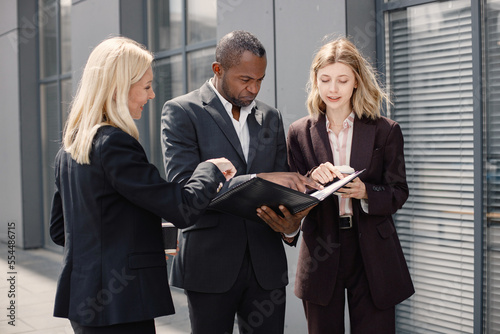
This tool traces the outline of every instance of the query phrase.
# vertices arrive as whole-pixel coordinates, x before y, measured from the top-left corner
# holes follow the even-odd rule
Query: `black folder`
[[[256,209],[264,205],[269,207],[274,210],[277,214],[282,214],[279,209],[279,205],[283,205],[293,214],[304,210],[318,203],[338,190],[358,176],[365,170],[363,169],[345,177],[324,187],[324,189],[316,191],[310,194],[306,194],[257,177],[251,179],[229,190],[213,199],[209,205],[208,209],[231,214],[247,219],[257,221],[263,221],[256,215]]]

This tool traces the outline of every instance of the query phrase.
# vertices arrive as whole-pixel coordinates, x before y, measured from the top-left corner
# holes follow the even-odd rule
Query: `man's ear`
[[[223,69],[220,63],[218,62],[213,62],[212,65],[212,69],[215,75],[219,77],[222,75],[223,71]]]

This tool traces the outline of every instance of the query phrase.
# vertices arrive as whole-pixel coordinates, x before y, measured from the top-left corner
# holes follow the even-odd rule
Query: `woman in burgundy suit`
[[[342,176],[340,165],[349,165],[355,170],[367,169],[361,176],[340,190],[338,195],[330,196],[311,211],[302,224],[303,237],[300,252],[295,288],[296,295],[302,299],[308,323],[309,333],[344,333],[345,288],[347,293],[352,333],[395,333],[395,305],[403,301],[414,293],[413,285],[391,215],[401,208],[409,194],[406,178],[403,148],[403,137],[399,124],[380,115],[381,104],[389,99],[378,85],[374,72],[352,43],[342,37],[323,46],[316,55],[310,70],[309,93],[307,104],[310,115],[295,122],[290,126],[288,137],[288,157],[291,170],[306,175],[323,184]]]

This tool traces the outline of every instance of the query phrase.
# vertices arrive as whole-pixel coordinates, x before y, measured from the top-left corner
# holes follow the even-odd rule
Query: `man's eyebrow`
[[[256,78],[253,77],[248,75],[241,75],[240,78],[248,79],[252,80]],[[255,80],[260,80],[264,79],[265,75],[265,73],[263,76]]]

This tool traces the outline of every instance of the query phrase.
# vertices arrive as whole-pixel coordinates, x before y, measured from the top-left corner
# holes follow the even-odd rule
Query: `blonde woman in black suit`
[[[101,42],[92,52],[87,63],[64,131],[62,147],[55,159],[55,192],[52,206],[50,232],[53,242],[64,247],[64,261],[57,288],[54,315],[69,319],[76,333],[155,333],[154,317],[175,313],[167,280],[167,273],[162,241],[161,216],[179,227],[189,227],[201,215],[222,184],[237,172],[227,159],[219,158],[200,163],[195,172],[186,184],[169,183],[162,179],[156,167],[149,163],[145,153],[138,140],[139,134],[133,119],[140,119],[144,105],[155,96],[153,89],[152,54],[141,45],[127,38],[115,37]]]

